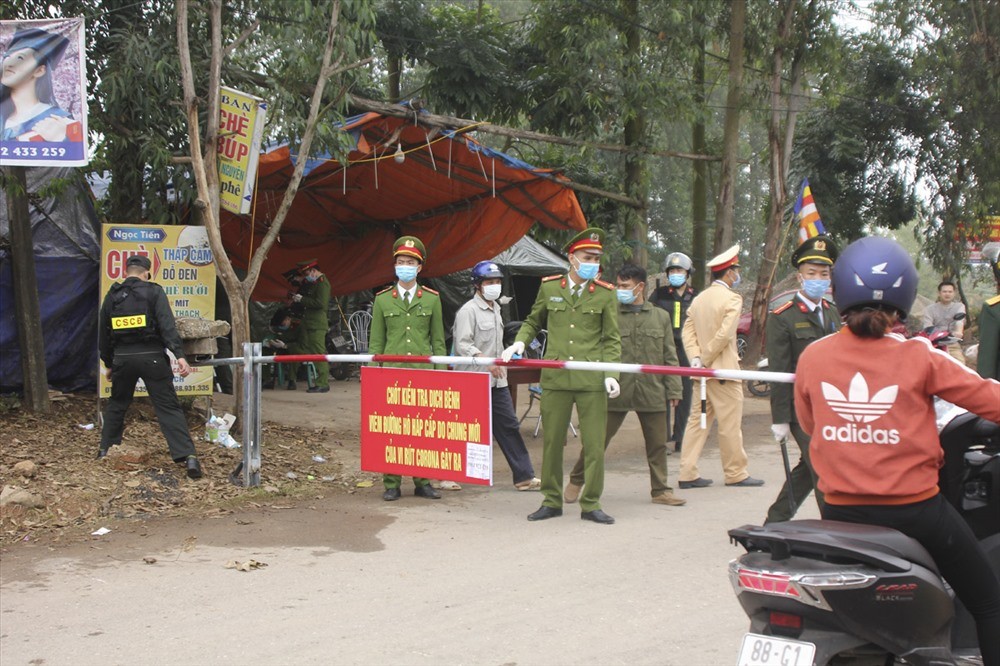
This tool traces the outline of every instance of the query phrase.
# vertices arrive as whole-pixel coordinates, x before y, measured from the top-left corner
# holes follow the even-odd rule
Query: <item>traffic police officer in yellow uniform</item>
[[[415,282],[427,254],[423,243],[414,236],[403,236],[396,241],[393,247],[394,267],[398,283],[376,294],[374,302],[369,340],[369,353],[376,354],[422,356],[435,355],[447,355],[441,301],[437,292]],[[401,479],[399,475],[386,474],[382,476],[385,489],[383,496],[384,501],[399,500]],[[415,495],[431,499],[440,499],[441,495],[431,486],[429,479],[414,477]],[[425,364],[403,364],[391,366],[425,369],[432,367]]]
[[[512,345],[503,351],[502,359],[508,362],[514,354],[523,354],[525,345],[545,328],[548,332],[544,358],[548,360],[620,362],[621,350],[615,286],[597,279],[605,234],[602,229],[588,228],[573,238],[564,249],[568,253],[571,268],[568,274],[544,278],[535,303]],[[573,406],[577,406],[584,459],[584,488],[579,498],[582,519],[610,525],[615,520],[601,509],[600,500],[604,483],[604,450],[608,399],[619,396],[618,373],[543,369],[541,375],[542,394],[541,413],[544,435],[541,487],[544,498],[542,506],[527,517],[531,522],[563,515],[563,454]]]
[[[831,269],[838,253],[834,242],[824,234],[806,239],[792,255],[792,262],[796,269],[800,289],[793,299],[772,311],[767,319],[766,342],[769,371],[794,373],[799,357],[806,347],[814,341],[839,330],[842,321],[836,307],[823,297],[830,285]],[[815,491],[816,500],[822,510],[823,502],[822,494],[816,487],[816,477],[809,458],[809,437],[799,425],[793,403],[793,385],[789,383],[772,383],[770,398],[773,436],[779,442],[793,436],[801,451],[801,459],[791,472],[791,483],[787,480],[767,513],[766,522],[778,522],[791,520],[794,514],[789,502],[789,490],[797,510],[811,491]]]
[[[741,282],[737,244],[705,264],[712,271],[713,283],[692,300],[682,332],[683,345],[693,368],[740,369],[736,345],[738,323],[742,307],[742,298],[733,288]],[[709,379],[706,385],[706,429],[700,427],[700,411],[692,410],[682,443],[679,485],[681,489],[700,488],[711,485],[712,480],[700,477],[697,463],[714,420],[718,419],[719,445],[726,486],[760,486],[764,482],[749,476],[741,429],[743,390],[741,382]]]

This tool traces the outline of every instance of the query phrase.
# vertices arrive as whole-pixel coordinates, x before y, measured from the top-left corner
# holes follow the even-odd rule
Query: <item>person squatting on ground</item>
[[[501,294],[503,274],[497,264],[489,261],[476,263],[471,272],[471,277],[475,290],[473,297],[460,308],[455,317],[453,332],[455,356],[497,358],[502,353],[504,328],[498,300]],[[522,437],[508,385],[506,367],[500,366],[455,365],[457,371],[490,372],[492,423],[493,434],[511,469],[515,487],[520,491],[539,490],[541,482],[535,475],[528,451]]]
[[[298,263],[298,270],[302,280],[297,292],[292,297],[293,303],[302,309],[298,343],[302,354],[326,355],[326,338],[329,328],[328,312],[331,294],[331,285],[327,278],[318,268],[318,260],[312,259]],[[329,362],[315,362],[314,365],[316,373],[315,384],[308,388],[308,393],[325,393],[329,391]],[[294,389],[299,364],[291,364],[288,389]]]
[[[922,315],[922,329],[930,328],[936,331],[946,331],[952,336],[960,340],[964,332],[964,320],[956,320],[955,316],[959,314],[966,314],[966,307],[960,300],[956,300],[957,293],[955,284],[947,279],[938,284],[938,300],[926,307]],[[960,362],[964,364],[965,360],[961,346],[958,342],[950,342],[948,346],[948,352]]]
[[[265,354],[284,355],[294,355],[302,353],[299,344],[299,328],[293,318],[290,307],[284,306],[279,308],[272,317],[269,324],[269,332],[262,341],[262,346]],[[269,390],[274,389],[276,385],[276,379],[282,364],[273,363],[263,364],[262,379],[262,389]],[[281,374],[289,371],[285,369]]]
[[[393,245],[394,269],[398,283],[376,294],[373,306],[368,353],[407,356],[447,355],[441,301],[438,292],[418,284],[416,279],[424,264],[426,252],[423,242],[412,236],[402,236]],[[402,476],[383,474],[384,501],[394,501],[400,498]],[[430,485],[430,479],[413,477],[416,496],[432,499],[440,499],[442,495]],[[426,364],[387,364],[391,367],[429,369]],[[432,366],[439,369],[443,366]]]
[[[531,311],[517,334],[515,342],[502,353],[502,360],[508,361],[516,354],[523,354],[525,345],[546,328],[548,332],[544,358],[548,360],[606,362],[616,363],[620,360],[621,350],[614,285],[597,279],[603,248],[604,230],[589,227],[573,238],[564,248],[569,256],[570,268],[569,273],[544,278]],[[571,371],[544,368],[541,372],[541,416],[544,433],[542,471],[543,505],[527,517],[530,522],[561,516],[563,511],[563,455],[574,404],[579,418],[584,460],[584,487],[579,499],[582,519],[610,525],[615,520],[601,509],[600,499],[604,484],[604,443],[606,432],[608,398],[616,398],[620,392],[617,372]]]
[[[925,338],[907,339],[889,332],[896,321],[906,319],[916,296],[918,277],[911,257],[900,245],[890,239],[871,237],[854,242],[845,249],[833,268],[834,297],[844,317],[845,328],[808,346],[799,358],[794,386],[796,411],[803,429],[811,436],[811,457],[825,498],[822,519],[876,525],[896,529],[921,543],[928,550],[946,580],[975,619],[984,665],[1000,666],[1000,585],[986,554],[966,522],[939,492],[938,482],[943,453],[935,424],[934,395],[990,420],[1000,422],[1000,382],[983,379],[943,351],[935,350]]]
[[[682,394],[681,380],[677,375],[625,374],[620,381],[620,396],[608,400],[605,451],[630,411],[636,412],[643,433],[650,476],[652,503],[679,507],[687,502],[675,496],[667,481],[667,408],[674,408]],[[672,366],[677,366],[677,356],[671,331],[669,314],[645,300],[647,272],[635,264],[625,264],[617,273],[618,326],[621,338],[621,363]],[[576,501],[584,484],[584,458],[582,451],[571,473],[565,492],[565,502],[571,503]]]
[[[134,255],[126,260],[126,280],[112,286],[105,298],[99,314],[99,350],[107,378],[111,383],[111,395],[104,413],[98,458],[104,457],[110,447],[122,443],[125,413],[133,400],[137,379],[143,380],[155,410],[160,428],[167,441],[171,457],[175,462],[185,465],[188,477],[195,479],[202,477],[202,471],[185,417],[173,386],[173,373],[165,348],[176,357],[180,376],[187,376],[193,371],[184,357],[182,344],[166,294],[160,286],[150,281],[151,262],[146,256]]]
[[[664,265],[669,285],[657,288],[650,297],[650,302],[668,312],[679,366],[690,367],[690,363],[683,346],[682,331],[689,307],[696,294],[689,281],[693,266],[691,259],[683,253],[675,252],[666,257]],[[692,377],[684,376],[681,379],[683,395],[681,399],[673,409],[671,430],[669,441],[674,442],[674,451],[680,451],[690,414],[693,389]]]
[[[792,264],[796,267],[799,289],[793,299],[771,312],[767,320],[766,333],[768,371],[794,373],[799,357],[808,345],[821,338],[839,330],[841,326],[840,313],[823,297],[830,285],[831,268],[837,256],[837,248],[833,241],[824,234],[806,239],[792,255]],[[823,505],[822,494],[816,487],[816,476],[809,458],[809,436],[802,430],[794,410],[793,385],[786,383],[772,383],[770,401],[773,436],[779,443],[793,437],[800,450],[801,456],[767,513],[765,523],[789,521],[812,491],[821,510]],[[794,511],[789,504],[789,492],[794,500]]]
[[[742,306],[742,297],[733,290],[741,280],[738,258],[739,248],[737,244],[706,263],[712,273],[713,283],[692,300],[682,333],[685,350],[693,368],[740,369],[737,348],[737,329]],[[680,489],[709,487],[713,481],[700,476],[697,464],[713,422],[718,419],[718,435],[720,454],[727,486],[761,486],[763,481],[750,477],[747,468],[747,456],[744,449],[741,425],[743,398],[743,382],[709,379],[706,383],[706,429],[700,427],[700,412],[692,410],[682,443],[679,482]]]

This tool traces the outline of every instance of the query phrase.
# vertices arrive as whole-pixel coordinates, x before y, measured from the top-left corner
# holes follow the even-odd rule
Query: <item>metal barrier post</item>
[[[261,416],[260,412],[261,394],[261,366],[253,361],[262,354],[262,344],[246,342],[244,346],[243,375],[243,460],[242,471],[244,487],[255,487],[260,485],[261,457],[260,453],[261,435]]]

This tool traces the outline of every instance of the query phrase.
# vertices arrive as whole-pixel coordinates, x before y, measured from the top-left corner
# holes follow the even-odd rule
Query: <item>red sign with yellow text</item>
[[[361,469],[367,471],[486,485],[492,485],[492,452],[490,375],[486,373],[370,367],[362,367],[361,398]]]

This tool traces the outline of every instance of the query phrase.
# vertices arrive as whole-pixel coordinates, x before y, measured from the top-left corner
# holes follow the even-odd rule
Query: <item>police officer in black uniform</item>
[[[121,443],[125,414],[132,401],[137,380],[143,380],[155,409],[160,427],[167,441],[172,459],[186,466],[187,475],[194,479],[202,477],[202,472],[184,415],[173,387],[173,375],[165,347],[177,358],[180,376],[188,376],[193,371],[184,357],[181,340],[176,329],[174,317],[165,293],[160,286],[149,281],[151,264],[146,256],[133,255],[126,261],[126,280],[111,286],[100,311],[99,338],[100,357],[104,364],[106,376],[112,383],[111,396],[103,416],[103,427],[98,458],[104,457],[110,447]]]

